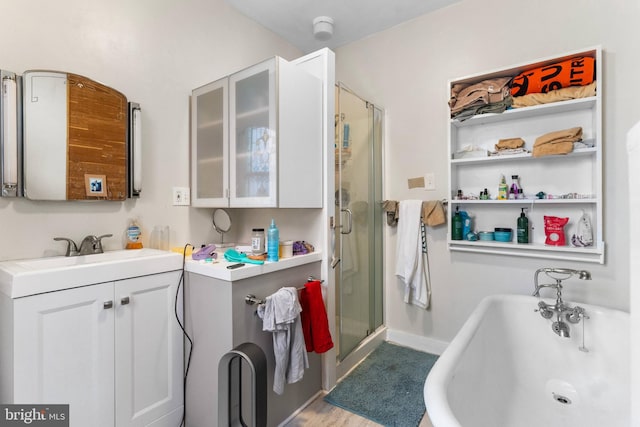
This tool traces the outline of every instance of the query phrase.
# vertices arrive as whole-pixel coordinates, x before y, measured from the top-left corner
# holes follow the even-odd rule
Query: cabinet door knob
[[[103,308],[106,309],[111,309],[113,306],[113,301],[107,301],[103,303]]]
[[[130,299],[128,296],[126,297],[121,298],[121,305],[126,305],[130,303]]]

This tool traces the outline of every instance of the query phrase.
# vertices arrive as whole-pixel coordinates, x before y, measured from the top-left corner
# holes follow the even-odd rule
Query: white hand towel
[[[399,202],[399,218],[397,232],[396,269],[396,274],[403,282],[405,286],[405,290],[404,301],[424,309],[428,308],[428,297],[427,284],[424,272],[424,260],[422,254],[421,227],[420,229],[422,204],[422,200],[408,200]]]

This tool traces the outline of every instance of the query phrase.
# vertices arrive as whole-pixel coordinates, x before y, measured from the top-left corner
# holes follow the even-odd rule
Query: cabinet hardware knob
[[[106,309],[111,309],[113,306],[113,301],[107,301],[103,303],[103,308]]]
[[[121,305],[126,305],[130,303],[130,299],[128,296],[126,297],[121,298]]]

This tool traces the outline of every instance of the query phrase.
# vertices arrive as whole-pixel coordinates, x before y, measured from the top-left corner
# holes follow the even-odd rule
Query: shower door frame
[[[336,178],[335,186],[337,207],[335,230],[341,261],[336,267],[336,304],[338,343],[337,361],[339,365],[345,362],[347,358],[355,359],[356,364],[362,357],[356,354],[360,348],[367,345],[368,339],[384,328],[384,244],[383,215],[381,205],[384,189],[384,109],[362,98],[341,82],[336,82],[336,123],[338,139],[336,145],[336,155],[334,171]],[[356,343],[352,340],[345,350],[344,327],[345,317],[343,313],[344,308],[343,291],[346,282],[342,268],[345,262],[344,251],[344,235],[348,235],[354,225],[351,220],[352,212],[344,205],[345,197],[342,182],[344,124],[348,121],[345,116],[344,106],[341,102],[340,97],[342,91],[364,103],[366,111],[368,136],[366,141],[368,158],[367,169],[367,203],[366,221],[368,228],[367,233],[367,277],[364,279],[369,281],[366,327],[366,331],[359,331],[355,338],[360,340]],[[348,223],[343,225],[342,220],[346,218]],[[354,236],[355,243],[351,243],[352,247],[358,243]],[[361,319],[353,319],[355,324]],[[351,263],[358,263],[353,259]]]

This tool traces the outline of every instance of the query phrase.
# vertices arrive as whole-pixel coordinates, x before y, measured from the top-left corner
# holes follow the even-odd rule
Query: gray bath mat
[[[385,426],[404,427],[417,427],[425,412],[423,389],[426,377],[438,356],[384,342],[376,349],[325,397],[325,401],[376,422]]]

